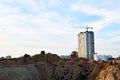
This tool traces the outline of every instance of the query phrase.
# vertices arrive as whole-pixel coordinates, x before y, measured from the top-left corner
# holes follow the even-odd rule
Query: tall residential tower
[[[88,31],[88,30],[85,32],[80,32],[78,35],[78,57],[82,57],[86,58],[90,60],[93,60],[94,58],[93,59],[94,55],[94,32],[92,31]]]

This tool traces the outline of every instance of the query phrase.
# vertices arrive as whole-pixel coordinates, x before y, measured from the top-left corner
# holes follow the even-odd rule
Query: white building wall
[[[85,53],[87,53],[86,48],[86,34],[84,32],[80,32],[82,33],[78,34],[78,57],[83,57],[87,58],[87,54]]]
[[[98,61],[96,60],[98,60],[97,53],[94,53],[94,60]]]

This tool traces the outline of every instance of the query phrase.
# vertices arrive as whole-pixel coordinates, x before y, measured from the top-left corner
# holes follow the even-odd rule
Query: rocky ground
[[[49,54],[42,55],[44,54],[38,54],[31,57],[25,58],[14,59],[4,60],[0,61],[0,80],[120,80],[120,64],[113,64],[109,62],[101,61],[97,61],[84,59],[83,58],[73,59],[65,60],[67,59],[60,59],[57,55],[48,53]]]

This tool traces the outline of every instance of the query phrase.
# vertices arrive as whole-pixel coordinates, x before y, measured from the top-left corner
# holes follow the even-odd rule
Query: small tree
[[[40,54],[45,55],[45,51],[44,50],[40,52],[42,53]]]
[[[120,55],[116,58],[120,60]]]
[[[29,54],[24,54],[23,58],[23,62],[24,64],[28,63],[30,56]]]
[[[29,58],[31,56],[28,54],[24,54],[23,58]]]

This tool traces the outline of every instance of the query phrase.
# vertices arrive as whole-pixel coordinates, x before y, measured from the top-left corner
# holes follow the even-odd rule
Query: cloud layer
[[[110,5],[108,5],[114,3],[112,2],[114,1],[110,0],[109,3],[103,0],[95,0],[91,1],[83,0],[79,0],[73,1],[75,0],[70,0],[69,2],[66,0],[16,0],[1,0],[0,3],[0,39],[1,37],[0,44],[0,55],[3,56],[7,55],[18,56],[22,55],[26,53],[30,54],[32,55],[41,52],[39,51],[44,49],[44,50],[59,54],[60,55],[64,54],[68,54],[73,50],[77,49],[77,35],[79,32],[84,30],[78,29],[70,28],[70,26],[83,26],[87,25],[92,26],[94,27],[96,43],[96,52],[106,54],[104,53],[112,54],[115,56],[120,55],[116,53],[120,52],[119,51],[120,44],[116,44],[117,41],[119,43],[120,38],[118,37],[120,33],[119,32],[120,19],[119,15],[120,11],[119,8],[120,8],[119,4],[117,4],[119,0],[113,2],[116,3],[116,4]],[[108,51],[111,50],[110,52]]]

